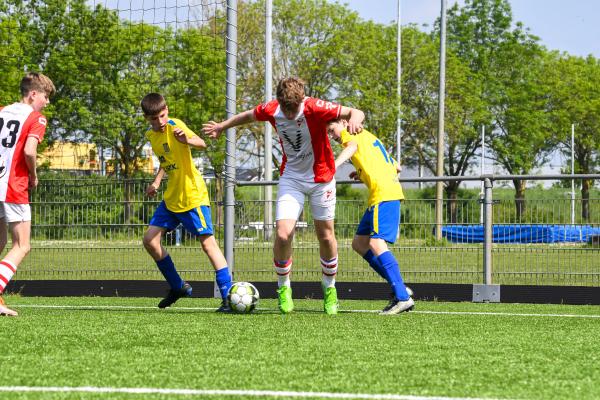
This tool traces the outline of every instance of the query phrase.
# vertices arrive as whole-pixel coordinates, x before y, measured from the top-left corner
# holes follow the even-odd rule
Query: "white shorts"
[[[297,221],[303,209],[305,196],[309,197],[313,219],[326,221],[334,219],[335,215],[336,193],[336,183],[335,179],[326,183],[320,183],[308,182],[290,178],[281,177],[278,186],[278,192],[276,210],[276,220],[289,219]]]
[[[0,202],[0,219],[5,219],[6,222],[18,222],[31,221],[31,209],[29,204],[18,204],[12,203]]]

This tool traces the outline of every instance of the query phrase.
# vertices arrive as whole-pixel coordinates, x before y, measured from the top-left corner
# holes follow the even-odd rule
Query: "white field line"
[[[532,313],[485,312],[453,311],[430,311],[425,310],[421,311],[411,311],[410,314],[429,314],[452,315],[472,315],[495,316],[539,317],[572,318],[586,318],[599,319],[600,315],[586,314],[554,314]],[[25,304],[12,304],[11,307],[18,308],[62,309],[86,310],[87,309],[110,310],[160,310],[155,306],[130,306],[108,305],[47,305]],[[170,309],[161,310],[161,312],[165,312],[181,310],[190,311],[213,311],[217,308],[211,307],[175,307]],[[341,313],[377,313],[381,310],[340,310]],[[257,311],[279,311],[276,309],[262,308],[258,308]],[[302,312],[302,308],[296,310]]]
[[[495,400],[488,398],[474,398],[436,397],[407,395],[387,394],[334,393],[326,392],[271,391],[267,390],[212,390],[190,389],[134,388],[102,387],[46,387],[24,386],[0,386],[0,392],[13,392],[17,393],[28,392],[40,392],[44,393],[53,392],[65,393],[69,392],[74,393],[100,393],[113,394],[117,393],[138,394],[153,394],[174,395],[197,396],[233,396],[256,397],[286,397],[309,398],[342,399],[398,400]]]

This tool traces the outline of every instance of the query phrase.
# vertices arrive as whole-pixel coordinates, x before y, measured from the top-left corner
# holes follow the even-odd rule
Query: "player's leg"
[[[222,301],[221,305],[217,311],[222,312],[230,311],[226,299],[229,290],[232,284],[230,271],[224,256],[215,239],[214,234],[210,206],[203,205],[186,212],[180,213],[176,213],[176,215],[187,231],[200,238],[201,245],[204,252],[208,257],[215,271],[215,279],[221,295]]]
[[[391,285],[391,283],[387,272],[380,263],[377,257],[371,249],[371,240],[370,236],[362,235],[355,235],[352,243],[353,249],[365,259],[369,264],[374,271]],[[409,287],[405,285],[406,290],[409,296],[412,297],[413,293]],[[395,293],[392,291],[391,297],[395,298]],[[375,243],[373,247],[377,247]],[[381,250],[382,253],[386,250]]]
[[[8,239],[7,230],[7,224],[5,216],[4,217],[3,205],[4,204],[0,203],[0,253],[4,250],[7,244]]]
[[[364,213],[358,226],[352,243],[353,250],[366,260],[373,270],[384,279],[387,280],[387,276],[385,271],[379,263],[375,255],[370,247],[370,236],[373,231],[373,215],[374,207],[369,207]]]
[[[4,203],[3,209],[4,215],[2,222],[7,221],[12,241],[12,246],[5,256],[0,262],[0,315],[13,316],[18,316],[17,312],[7,307],[1,296],[6,288],[21,262],[30,251],[31,215],[31,210],[29,204],[16,204]],[[1,229],[4,233],[6,243],[6,224],[3,223]]]
[[[229,312],[230,310],[227,300],[227,296],[232,284],[231,274],[226,260],[217,242],[212,234],[210,235],[201,235],[200,238],[201,245],[203,250],[208,257],[211,264],[215,271],[215,280],[220,293],[222,301],[220,307],[215,311],[220,312]]]
[[[290,276],[292,268],[292,244],[296,223],[303,209],[304,198],[304,194],[296,181],[289,179],[281,178],[278,188],[278,194],[276,206],[276,226],[273,250],[274,262],[274,266],[278,280],[278,302],[279,308],[282,313],[288,313],[292,311],[294,307],[292,297],[291,283]]]
[[[186,296],[191,296],[192,291],[192,287],[182,279],[177,271],[173,261],[167,251],[162,245],[162,237],[166,231],[174,229],[179,223],[176,217],[168,210],[162,201],[155,212],[143,237],[143,244],[146,250],[155,261],[158,268],[171,288],[165,298],[159,302],[158,307],[161,308],[169,307],[180,298]]]
[[[328,314],[337,314],[338,310],[338,305],[337,292],[335,286],[335,279],[338,268],[338,258],[337,241],[335,236],[334,227],[336,193],[335,180],[328,183],[315,185],[310,197],[311,208],[313,215],[315,228],[320,250],[320,261],[322,272],[322,284],[324,295],[324,311]]]
[[[373,224],[369,242],[370,248],[374,255],[377,262],[381,267],[394,293],[394,297],[380,314],[396,314],[402,312],[411,310],[414,306],[414,302],[410,296],[406,288],[396,259],[392,253],[388,248],[387,243],[394,243],[397,237],[400,214],[400,201],[388,201],[379,203],[373,207]]]

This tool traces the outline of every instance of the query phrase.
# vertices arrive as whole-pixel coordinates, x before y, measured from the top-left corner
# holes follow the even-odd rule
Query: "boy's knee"
[[[292,241],[293,236],[293,232],[291,232],[284,230],[277,230],[275,240],[280,243],[288,243]]]
[[[145,235],[142,240],[143,244],[144,247],[148,250],[156,248],[160,243],[160,241],[156,241],[154,237]]]
[[[335,235],[333,230],[326,230],[324,231],[323,231],[318,234],[318,238],[321,244],[337,244],[336,240]]]

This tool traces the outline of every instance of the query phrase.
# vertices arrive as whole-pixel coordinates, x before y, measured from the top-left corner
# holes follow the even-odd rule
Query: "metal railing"
[[[422,178],[402,179],[402,182],[430,182],[457,179],[464,181],[486,180],[486,188],[482,206],[476,189],[469,196],[452,201],[444,200],[444,226],[484,227],[484,243],[459,243],[435,238],[435,199],[415,190],[403,203],[399,240],[390,248],[397,255],[405,281],[428,283],[460,283],[600,286],[600,247],[586,243],[491,243],[493,224],[508,224],[522,226],[556,224],[570,226],[571,198],[564,193],[550,198],[527,199],[526,208],[518,221],[515,215],[514,199],[505,195],[493,198],[499,190],[492,187],[494,182],[511,180],[572,179],[570,175],[547,176],[505,176]],[[18,269],[16,279],[162,279],[156,267],[143,248],[141,240],[149,220],[162,195],[152,199],[145,196],[144,191],[150,180],[44,180],[33,195],[32,251]],[[272,264],[272,245],[264,219],[265,208],[269,203],[260,197],[262,190],[251,186],[273,185],[277,182],[238,182],[234,230],[235,279],[240,280],[269,281],[274,279]],[[364,200],[347,196],[338,199],[336,215],[336,235],[338,240],[340,265],[338,281],[380,281],[378,277],[351,248],[352,237],[364,210]],[[164,243],[182,274],[189,280],[213,280],[213,272],[197,241],[185,231],[177,230],[166,235]],[[318,247],[309,206],[305,206],[294,240],[294,263],[293,280],[320,280]],[[594,194],[589,200],[575,199],[575,209],[579,215],[584,204],[589,212],[587,221],[579,217],[575,224],[600,228],[600,195]],[[217,240],[223,245],[224,221],[221,202],[213,201],[212,210]],[[217,199],[216,186],[214,180],[208,184],[212,200]],[[574,179],[599,179],[600,175],[575,175]]]

